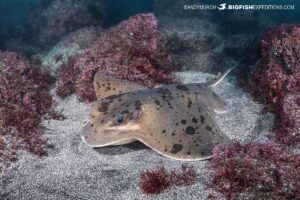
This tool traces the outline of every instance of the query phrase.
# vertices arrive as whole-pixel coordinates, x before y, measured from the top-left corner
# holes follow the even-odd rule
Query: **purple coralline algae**
[[[300,145],[300,26],[296,25],[288,25],[284,24],[277,28],[269,30],[265,33],[261,42],[261,50],[262,58],[256,68],[251,75],[251,83],[253,90],[253,94],[256,96],[262,96],[270,106],[271,111],[277,116],[275,129],[277,133],[277,139],[286,144],[293,145]]]
[[[139,83],[148,87],[153,87],[157,84],[166,83],[174,83],[175,79],[170,74],[172,61],[166,47],[166,40],[163,34],[158,31],[158,23],[154,15],[150,14],[140,14],[132,17],[116,26],[109,29],[106,33],[99,37],[86,49],[81,53],[75,56],[70,57],[66,63],[62,65],[59,71],[60,81],[58,82],[57,93],[59,96],[64,97],[75,92],[81,101],[94,101],[96,98],[93,83],[93,78],[96,72],[100,70],[105,74],[108,74],[121,79],[125,79]]]
[[[209,169],[213,170],[213,175],[212,180],[208,185],[209,187],[222,194],[227,199],[295,199],[300,197],[300,155],[293,154],[293,153],[284,147],[273,143],[249,143],[243,144],[236,142],[225,145],[221,144],[215,147],[213,151],[213,159],[208,165]]]
[[[16,160],[16,149],[25,148],[30,152],[39,156],[41,156],[45,154],[44,148],[46,144],[46,140],[41,137],[41,129],[39,125],[42,119],[42,116],[50,110],[52,103],[52,98],[49,92],[51,84],[53,84],[54,79],[46,69],[42,68],[37,60],[33,60],[31,61],[20,55],[14,52],[0,52],[0,114],[1,118],[0,123],[0,160],[7,160],[6,165],[10,165],[8,161]],[[6,139],[11,139],[13,144],[7,143]]]

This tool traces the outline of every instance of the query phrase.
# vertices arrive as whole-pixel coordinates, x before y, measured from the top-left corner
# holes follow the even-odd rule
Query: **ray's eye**
[[[118,124],[119,124],[123,123],[124,119],[124,117],[122,116],[120,116],[116,118],[117,125]]]

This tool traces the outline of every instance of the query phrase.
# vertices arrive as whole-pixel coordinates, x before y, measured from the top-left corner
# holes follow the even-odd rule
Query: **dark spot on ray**
[[[112,100],[120,97],[124,95],[122,94],[118,95],[112,95],[106,98],[109,100]]]
[[[119,100],[118,98],[118,101],[122,101],[121,97]]]
[[[156,99],[155,99],[154,103],[159,106],[160,105],[160,101]]]
[[[175,99],[173,97],[173,96],[172,97],[171,95],[167,97],[171,100]]]
[[[112,88],[110,87],[105,88],[108,90],[109,90]]]
[[[99,108],[98,110],[101,112],[106,112],[108,109],[109,103],[105,102],[103,102]]]
[[[92,127],[95,125],[93,123],[89,125]]]
[[[94,129],[94,133],[97,133],[96,129],[95,131]]]
[[[180,121],[182,122],[181,123],[184,125],[186,125],[187,121],[184,119]]]
[[[142,104],[140,100],[136,100],[135,103],[135,107],[136,109],[140,109],[140,108]]]
[[[162,129],[162,133],[165,133],[166,132],[165,128],[163,131]]]
[[[192,153],[188,152],[187,151],[187,155],[190,155]]]
[[[193,123],[197,123],[198,122],[196,118],[194,117],[193,116],[192,121]]]
[[[105,84],[102,84],[102,86],[105,86]]]
[[[195,134],[195,129],[193,127],[189,126],[188,126],[185,131],[187,134],[191,135]]]
[[[187,107],[190,108],[192,104],[192,103],[191,99],[188,99]]]
[[[212,129],[212,127],[208,126],[204,127],[209,131],[213,130]]]
[[[178,123],[174,124],[177,126],[178,126]]]
[[[164,149],[165,152],[169,151],[167,150],[169,149]]]
[[[182,141],[183,140],[179,140],[180,144]]]
[[[104,120],[101,120],[101,123],[104,123]]]
[[[173,107],[171,106],[168,107],[171,109],[173,109]]]
[[[95,116],[93,115],[90,117],[95,118]]]
[[[127,107],[129,107],[128,103],[126,106]]]
[[[177,85],[176,88],[180,90],[187,91],[189,91],[189,89],[184,85]]]
[[[198,107],[198,111],[201,112],[201,107]]]
[[[119,113],[121,114],[128,114],[130,112],[128,110],[124,110]]]
[[[178,144],[174,144],[172,147],[170,152],[174,154],[175,154],[181,151],[183,147],[181,146],[183,145]]]
[[[172,136],[175,136],[175,133],[173,131]]]
[[[117,89],[115,88],[111,89],[114,91]]]
[[[200,117],[201,123],[204,123],[205,119],[205,117],[201,115]]]

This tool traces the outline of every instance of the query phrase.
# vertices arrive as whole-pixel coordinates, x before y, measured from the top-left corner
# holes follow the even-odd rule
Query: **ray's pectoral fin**
[[[212,97],[211,95],[210,100],[212,103],[213,108],[216,113],[224,113],[228,111],[229,110],[227,104],[227,103],[222,100],[221,99],[219,96],[212,91]]]
[[[213,149],[217,144],[224,143],[229,143],[230,141],[227,135],[223,133],[218,125],[215,121],[214,115],[212,115],[210,109],[202,106],[199,118],[194,118],[190,120],[182,120],[178,121],[178,127],[174,128],[171,123],[167,124],[163,126],[159,126],[151,127],[152,129],[144,130],[143,134],[136,135],[136,139],[140,141],[158,153],[166,157],[177,160],[186,161],[190,161],[203,160],[211,158]],[[150,126],[154,123],[149,123],[146,125]]]
[[[111,77],[107,75],[104,75],[102,71],[98,71],[95,75],[94,78],[94,82],[93,82],[96,94],[98,100],[101,100],[113,95],[116,95],[129,92],[131,91],[147,89],[147,88],[139,84],[126,80],[118,79]]]

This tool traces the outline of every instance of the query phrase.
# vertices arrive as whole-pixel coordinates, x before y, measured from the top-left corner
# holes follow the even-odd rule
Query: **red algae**
[[[171,57],[168,52],[166,46],[167,41],[163,34],[158,31],[158,23],[154,15],[150,14],[140,14],[132,17],[116,26],[109,29],[104,34],[100,36],[86,49],[81,53],[69,58],[68,62],[61,66],[59,73],[60,78],[57,89],[57,95],[64,97],[75,92],[81,101],[94,101],[96,97],[93,85],[93,78],[96,72],[100,70],[105,74],[113,75],[116,78],[125,79],[139,83],[148,87],[153,87],[157,84],[166,83],[174,83],[175,79],[170,76],[171,66]]]
[[[161,166],[156,169],[152,170],[147,170],[141,173],[140,178],[140,183],[139,183],[142,190],[145,194],[158,194],[160,193],[169,187],[170,187],[170,183],[169,176],[164,166]]]
[[[261,52],[262,58],[250,75],[249,90],[256,97],[262,97],[269,106],[270,104],[270,109],[276,116],[276,124],[274,129],[277,133],[276,139],[284,143],[290,145],[300,145],[300,104],[299,106],[300,93],[300,26],[296,25],[288,25],[284,24],[277,28],[271,29],[265,33],[261,41]]]
[[[5,142],[2,137],[8,136],[14,138],[18,141],[18,148],[22,148],[23,147],[33,154],[40,156],[45,155],[44,147],[47,141],[41,137],[41,130],[39,126],[43,115],[47,113],[50,109],[52,104],[52,98],[49,92],[51,84],[53,84],[54,79],[47,70],[43,69],[37,61],[31,61],[16,53],[12,52],[0,52],[0,112],[1,118],[0,122],[1,140],[3,144]],[[10,145],[5,144],[4,152],[6,150],[9,152],[15,152],[8,148]]]
[[[191,185],[195,183],[197,174],[196,173],[193,167],[186,164],[181,165],[181,171],[174,170],[168,173],[164,166],[160,166],[155,169],[151,170],[146,170],[142,172],[141,172],[139,185],[143,192],[148,195],[153,194],[158,194],[162,192],[168,188],[172,186],[186,186]]]
[[[236,142],[232,144],[222,145],[216,146],[213,151],[213,158],[207,166],[213,173],[212,179],[208,186],[221,194],[228,199],[297,199],[300,195],[300,155],[294,154],[283,146],[271,143],[249,143],[243,144]]]

